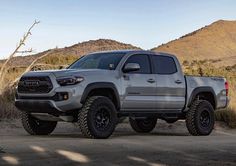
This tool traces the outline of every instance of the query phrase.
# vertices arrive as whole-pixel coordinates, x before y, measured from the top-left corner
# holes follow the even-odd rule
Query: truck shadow
[[[142,136],[146,137],[153,136],[159,137],[157,136],[191,136],[187,133],[174,133],[160,132],[144,133],[135,133],[131,131],[132,132],[127,132],[117,131],[119,132],[114,132],[112,136],[109,138],[108,139],[118,138],[123,137],[133,137]],[[51,138],[74,138],[79,139],[77,138],[89,139],[85,137],[80,133],[75,134],[71,133],[54,133],[54,134],[43,136],[31,136],[29,137],[34,137]]]
[[[116,137],[131,136],[148,136],[146,137],[151,136],[157,136],[155,137],[162,136],[189,136],[189,134],[187,133],[174,133],[160,132],[144,133],[133,133],[131,132],[127,133],[117,132],[119,133],[114,133],[112,137]]]

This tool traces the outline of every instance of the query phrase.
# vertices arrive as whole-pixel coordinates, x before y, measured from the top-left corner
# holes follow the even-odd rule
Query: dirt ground
[[[159,121],[154,131],[149,134],[139,134],[134,132],[131,128],[128,123],[123,123],[118,125],[112,137],[105,140],[99,140],[87,139],[82,136],[78,128],[74,124],[60,123],[54,133],[49,136],[30,136],[23,130],[18,120],[6,120],[0,122],[0,165],[32,165],[36,166],[47,165],[113,165],[141,165],[148,166],[171,165],[236,165],[236,130],[229,129],[223,124],[217,123],[214,132],[209,136],[201,136],[195,137],[189,135],[186,129],[184,121],[179,121],[172,125]]]

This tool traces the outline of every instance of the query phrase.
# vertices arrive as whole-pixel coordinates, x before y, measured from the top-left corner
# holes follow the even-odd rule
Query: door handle
[[[177,84],[181,84],[183,82],[180,80],[176,80],[175,83]]]
[[[155,80],[153,79],[148,79],[147,82],[151,83],[155,83]]]

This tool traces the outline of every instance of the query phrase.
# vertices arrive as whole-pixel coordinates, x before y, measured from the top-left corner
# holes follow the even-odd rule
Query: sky
[[[156,0],[67,0],[0,0],[0,59],[8,57],[10,53],[14,50],[19,40],[35,20],[42,21],[32,31],[32,35],[27,41],[25,46],[22,50],[33,48],[34,54],[51,48],[69,46],[83,41],[99,39],[113,39],[118,41],[135,45],[144,49],[149,49],[172,40],[180,37],[185,34],[193,31],[220,19],[229,20],[236,20],[236,0]]]

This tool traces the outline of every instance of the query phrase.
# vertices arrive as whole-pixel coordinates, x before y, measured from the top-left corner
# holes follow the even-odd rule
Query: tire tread
[[[198,126],[197,122],[198,123],[196,119],[197,114],[198,112],[198,108],[201,104],[205,102],[206,104],[206,102],[210,105],[211,105],[208,101],[204,100],[201,100],[197,99],[195,100],[194,100],[190,107],[190,108],[186,115],[186,126],[190,134],[194,136],[206,135],[208,134],[204,134],[198,129],[197,124]]]

